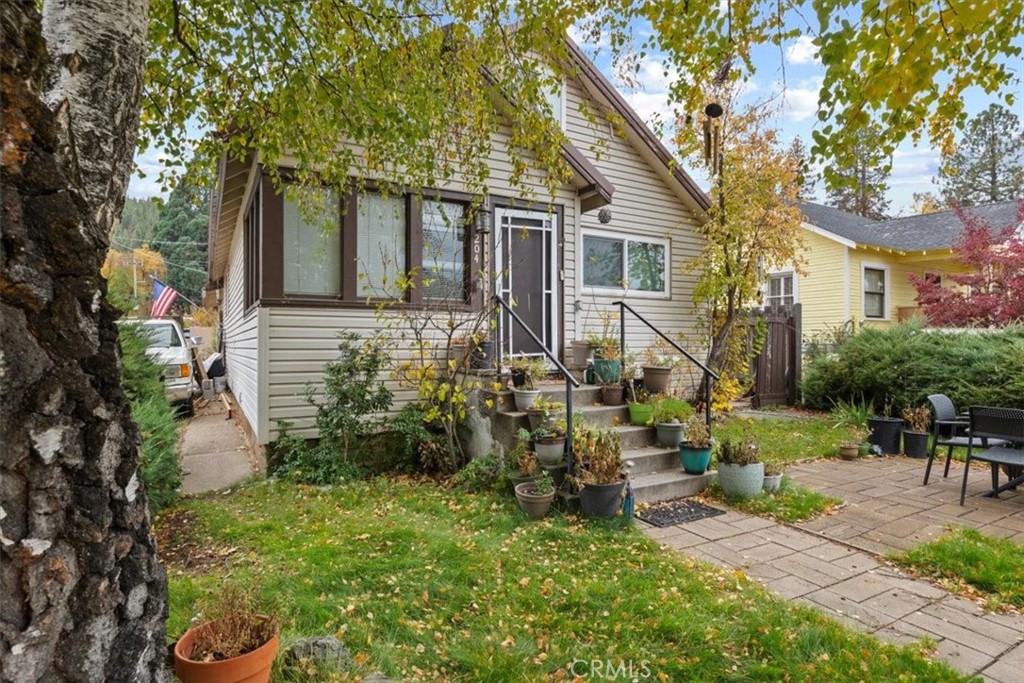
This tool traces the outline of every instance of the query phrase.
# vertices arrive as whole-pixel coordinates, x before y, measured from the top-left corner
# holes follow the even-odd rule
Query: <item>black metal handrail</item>
[[[665,341],[682,354],[691,362],[699,367],[703,372],[704,397],[705,405],[705,421],[709,428],[711,424],[711,392],[712,378],[717,381],[721,377],[709,368],[705,364],[694,357],[677,343],[671,339],[625,302],[620,300],[612,304],[620,306],[620,351],[625,354],[626,345],[625,320],[625,314],[627,310]]]
[[[580,383],[545,345],[504,299],[496,294],[492,296],[492,301],[500,308],[507,312],[512,320],[519,325],[565,378],[566,406],[566,438],[568,470],[568,474],[572,475],[574,458],[573,443],[573,406],[572,387],[579,387]],[[503,341],[500,334],[501,327],[499,324],[499,334],[497,356],[500,365],[500,360],[503,350]]]

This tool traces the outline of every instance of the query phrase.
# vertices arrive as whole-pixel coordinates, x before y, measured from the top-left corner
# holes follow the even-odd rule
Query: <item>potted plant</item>
[[[448,356],[449,362],[453,364],[451,367],[457,368],[464,367],[468,356],[469,348],[469,343],[466,335],[452,336],[449,343]]]
[[[574,442],[577,484],[581,487],[579,494],[582,511],[585,517],[611,518],[615,516],[622,505],[623,495],[626,483],[626,478],[622,471],[623,466],[622,455],[621,435],[614,430],[592,427],[581,430]]]
[[[657,401],[653,406],[651,418],[656,427],[659,445],[670,448],[676,448],[682,442],[687,420],[693,415],[693,408],[687,401],[674,397],[666,396]]]
[[[564,414],[565,404],[560,402],[541,399],[537,399],[533,405],[526,409],[527,416],[529,421],[531,430],[535,430],[546,424],[552,424],[559,415]]]
[[[737,442],[726,440],[721,443],[718,458],[718,479],[723,492],[728,497],[752,498],[757,496],[763,488],[764,472],[764,466],[758,456],[756,444],[749,442]]]
[[[900,452],[900,434],[903,423],[903,419],[888,416],[892,411],[891,404],[887,402],[883,414],[879,416],[872,416],[867,419],[869,434],[868,440],[873,445],[878,445],[884,454],[895,454]]]
[[[493,347],[493,341],[486,339],[473,337],[474,344],[472,349],[470,365],[472,369],[483,370],[490,368],[492,366],[494,358]]]
[[[594,347],[586,340],[573,340],[571,344],[573,363],[574,367],[586,367],[588,363],[593,356]]]
[[[554,481],[549,473],[544,472],[540,477],[533,481],[521,483],[515,486],[515,494],[519,505],[522,511],[531,517],[538,518],[544,517],[550,508],[556,491]]]
[[[608,337],[601,339],[601,344],[595,352],[594,362],[594,369],[596,380],[602,384],[618,383],[621,379],[621,356],[618,340]]]
[[[781,465],[775,462],[766,462],[764,465],[764,479],[762,487],[765,492],[777,492],[780,488],[783,475],[783,471]]]
[[[862,455],[866,455],[871,444],[862,443],[864,435],[867,429],[867,422],[872,411],[871,404],[862,397],[859,402],[854,400],[846,401],[842,399],[838,401],[832,401],[833,405],[832,415],[835,420],[834,429],[844,428],[849,430],[858,441],[851,440],[841,443],[839,450],[840,457],[847,460],[851,460]]]
[[[656,347],[648,347],[644,352],[644,360],[642,368],[644,386],[650,393],[662,393],[667,390],[675,362],[674,357],[664,355],[664,342],[659,339]]]
[[[856,442],[842,442],[839,447],[839,455],[842,460],[856,460],[860,455],[860,443]]]
[[[511,359],[508,364],[512,375],[514,398],[517,410],[524,411],[533,406],[539,397],[540,393],[536,386],[537,381],[546,373],[546,366],[543,359],[523,356]]]
[[[538,469],[539,463],[535,453],[529,450],[530,432],[524,429],[518,429],[516,443],[510,451],[506,460],[508,467],[507,477],[513,486],[528,481],[534,481],[539,475]]]
[[[692,420],[687,429],[685,436],[679,446],[680,461],[685,472],[694,475],[700,475],[704,474],[710,463],[712,448],[712,440],[708,426],[701,420]]]
[[[234,589],[226,589],[218,594],[205,613],[208,620],[187,631],[174,646],[175,672],[182,683],[267,683],[270,679],[271,668],[279,646],[279,627],[277,621],[253,608],[253,593]]]
[[[601,393],[602,391],[602,402],[607,406],[620,406],[624,404],[624,388],[621,381],[602,383]]]
[[[916,408],[906,407],[901,412],[907,427],[903,430],[903,453],[909,457],[920,458],[927,458],[929,430],[931,419],[930,408],[926,405],[922,405]]]
[[[546,424],[537,428],[532,434],[534,445],[534,451],[539,461],[542,466],[554,466],[559,464],[564,460],[566,437],[566,431],[564,427]]]
[[[650,393],[644,388],[638,388],[632,383],[628,383],[627,388],[629,395],[628,405],[631,425],[642,426],[648,425],[651,421],[653,406]]]

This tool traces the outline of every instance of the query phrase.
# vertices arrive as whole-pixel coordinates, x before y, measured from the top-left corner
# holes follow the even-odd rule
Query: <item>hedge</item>
[[[989,405],[1024,408],[1024,326],[1018,325],[996,330],[926,330],[918,323],[905,323],[886,328],[867,327],[852,336],[831,353],[814,359],[805,369],[802,385],[803,402],[808,407],[826,410],[833,408],[833,401],[867,399],[878,414],[897,415],[905,405],[922,405],[929,394],[947,394],[960,410],[972,405]]]

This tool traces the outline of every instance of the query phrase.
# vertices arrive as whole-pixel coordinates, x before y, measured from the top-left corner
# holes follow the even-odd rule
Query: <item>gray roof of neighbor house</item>
[[[950,249],[964,228],[954,210],[949,210],[881,221],[876,221],[830,207],[812,203],[801,203],[800,208],[807,223],[859,244],[870,245],[902,252],[911,252]],[[965,212],[981,217],[992,229],[999,229],[1017,223],[1019,199],[966,208]]]

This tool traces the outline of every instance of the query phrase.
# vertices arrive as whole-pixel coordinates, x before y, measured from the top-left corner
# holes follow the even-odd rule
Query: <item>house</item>
[[[551,351],[565,359],[571,341],[601,330],[601,313],[616,312],[613,303],[623,297],[654,325],[673,338],[684,334],[694,354],[706,352],[707,331],[699,326],[692,299],[696,277],[678,267],[698,256],[704,243],[698,229],[710,201],[614,88],[578,47],[570,42],[569,53],[573,63],[551,105],[568,139],[561,151],[573,171],[573,178],[558,190],[549,206],[516,201],[518,189],[511,184],[503,134],[493,137],[484,225],[460,221],[469,200],[456,184],[423,192],[423,197],[352,193],[337,218],[337,230],[325,237],[302,219],[294,206],[273,188],[258,158],[225,158],[220,163],[209,226],[210,282],[219,303],[226,367],[230,386],[256,443],[273,441],[279,420],[290,420],[298,433],[311,437],[314,410],[301,399],[305,385],[321,381],[324,364],[336,358],[339,331],[370,335],[379,325],[366,285],[384,269],[378,248],[387,242],[408,269],[425,262],[424,243],[436,244],[444,255],[443,271],[459,285],[459,304],[477,312],[488,304],[480,287],[467,276],[482,266],[496,275],[494,264],[512,264],[497,280],[501,296],[516,300],[516,309]],[[514,328],[502,330],[503,354],[538,351]],[[632,317],[627,323],[627,345],[640,349],[654,341],[653,333]],[[438,235],[439,216],[455,217],[459,229]],[[417,306],[431,293],[420,290],[405,305]],[[396,391],[396,404],[412,399],[414,392]],[[604,115],[588,118],[581,113],[581,105]],[[607,121],[620,116],[625,124],[617,131]],[[320,256],[312,261],[315,243],[322,238]],[[535,187],[537,196],[548,196],[545,188]]]
[[[909,275],[941,279],[961,269],[951,261],[952,247],[964,226],[952,210],[880,221],[874,221],[830,207],[813,203],[801,204],[803,215],[803,274],[797,274],[792,266],[769,272],[765,290],[765,303],[769,305],[801,303],[802,333],[805,341],[830,328],[851,324],[856,328],[862,325],[887,325],[910,318],[917,313],[916,291],[910,283]],[[1011,224],[1016,220],[1017,200],[1012,200],[967,209],[997,228]]]

